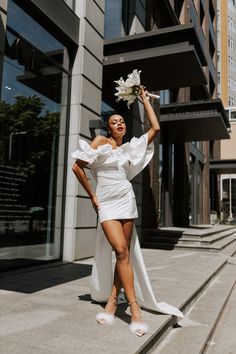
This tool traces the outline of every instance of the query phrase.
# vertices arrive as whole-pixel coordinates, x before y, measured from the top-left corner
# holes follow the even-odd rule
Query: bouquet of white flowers
[[[117,101],[118,101],[122,100],[127,101],[127,105],[129,109],[130,104],[133,103],[139,94],[139,90],[141,85],[140,80],[140,76],[141,70],[139,70],[135,69],[131,74],[128,74],[128,79],[127,77],[126,82],[122,77],[118,80],[113,81],[119,86],[115,87],[118,92],[115,93],[115,96],[118,96]],[[147,96],[153,98],[158,99],[161,97],[147,92]]]

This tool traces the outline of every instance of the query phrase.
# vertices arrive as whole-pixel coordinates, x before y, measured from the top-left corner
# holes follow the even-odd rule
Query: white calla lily
[[[128,109],[129,107],[135,100],[138,95],[140,84],[141,86],[140,77],[141,70],[134,69],[132,73],[128,74],[126,81],[122,77],[118,80],[113,81],[118,85],[115,87],[117,91],[114,95],[117,96],[117,101],[123,100],[127,102]],[[147,94],[147,95],[156,99],[160,99],[160,96],[148,93]]]
[[[117,101],[123,100],[128,102],[127,103],[128,109],[131,103],[133,103],[137,96],[137,93],[133,90],[136,89],[140,86],[140,75],[141,71],[136,69],[132,71],[132,73],[128,75],[126,82],[122,77],[118,80],[113,81],[117,84],[116,89],[118,92],[115,93],[115,96],[117,96]]]

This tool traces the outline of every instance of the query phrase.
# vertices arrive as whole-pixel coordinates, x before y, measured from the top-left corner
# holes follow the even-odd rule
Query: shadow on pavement
[[[39,291],[62,284],[86,277],[90,275],[92,270],[92,266],[85,264],[78,264],[71,263],[67,264],[63,264],[59,266],[48,267],[43,269],[35,269],[31,271],[27,271],[23,273],[9,275],[4,277],[0,278],[0,289],[5,290],[24,293],[30,294]]]

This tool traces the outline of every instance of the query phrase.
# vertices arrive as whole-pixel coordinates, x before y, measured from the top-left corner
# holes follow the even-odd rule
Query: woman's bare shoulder
[[[98,137],[97,135],[91,143],[91,147],[95,149],[99,146],[102,145],[103,145],[107,143],[107,139],[106,137],[102,135],[98,135]]]

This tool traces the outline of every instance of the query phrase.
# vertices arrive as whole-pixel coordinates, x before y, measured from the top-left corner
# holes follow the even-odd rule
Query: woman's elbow
[[[160,126],[156,126],[152,127],[152,129],[155,135],[157,135],[158,134],[160,130]]]
[[[75,172],[76,168],[76,163],[74,163],[72,167],[72,171]]]
[[[79,168],[77,167],[79,167],[77,163],[78,162],[75,162],[72,167],[72,170],[76,175],[76,171],[77,173]]]

